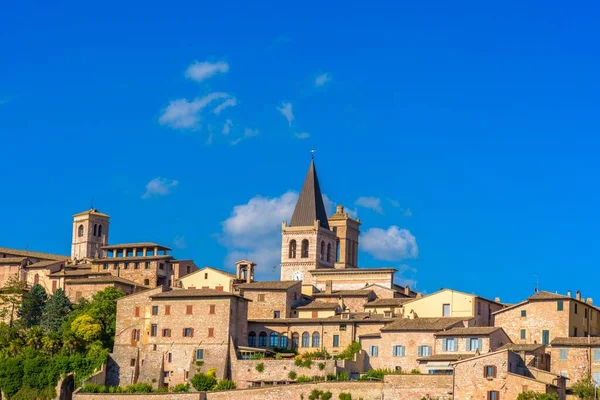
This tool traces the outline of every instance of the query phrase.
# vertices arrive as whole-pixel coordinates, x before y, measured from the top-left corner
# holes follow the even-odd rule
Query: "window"
[[[159,306],[156,305],[152,306],[152,315],[154,315],[154,316],[158,315],[158,307]]]
[[[574,305],[574,314],[577,314],[578,312],[578,305],[576,302]]]
[[[560,371],[560,375],[563,377],[568,377],[568,371]]]
[[[322,262],[325,258],[325,242],[323,241],[321,241],[320,250],[320,259]]]
[[[186,268],[186,270],[187,274],[191,273],[191,266],[188,265]]]
[[[172,362],[172,353],[169,352],[167,355],[167,362],[170,363]]]
[[[336,262],[338,262],[340,261],[341,249],[339,238],[336,242]]]
[[[151,337],[157,336],[158,329],[157,324],[153,324],[151,325],[150,336],[153,336]]]
[[[129,265],[128,261],[127,263],[126,261],[124,264],[124,269],[128,269]]]
[[[170,311],[171,307],[170,305],[165,305],[165,315],[170,315]]]
[[[98,237],[101,237],[102,235],[102,231],[103,227],[104,226],[100,225],[98,227]]]
[[[209,305],[209,314],[215,314],[215,305]]]
[[[93,229],[93,236],[97,236],[97,224],[94,224]]]
[[[587,319],[588,317],[588,310],[586,307],[584,310],[584,318]]]
[[[139,317],[140,315],[140,307],[135,307],[135,317]]]
[[[162,336],[165,337],[171,337],[171,329],[166,328],[162,330]]]
[[[431,356],[431,346],[418,346],[418,356],[421,357]]]
[[[320,335],[318,332],[314,332],[312,335],[312,347],[320,347]]]
[[[527,315],[527,314],[526,310],[521,310],[521,317],[526,317]]]
[[[256,334],[254,331],[250,331],[248,335],[248,346],[252,347],[256,346]]]
[[[117,257],[121,258],[122,256],[123,258],[123,250],[117,250]]]
[[[484,366],[484,377],[496,377],[496,367],[492,365],[488,365]]]
[[[264,332],[260,332],[259,336],[258,345],[260,347],[266,347],[267,345],[267,334]]]
[[[258,301],[260,302],[264,302],[265,300],[265,294],[258,294]]]
[[[593,374],[593,378],[592,378],[594,383],[596,387],[600,386],[600,372],[594,372]]]
[[[105,263],[103,266],[103,268],[104,270],[108,270],[109,268],[109,264]]]
[[[312,311],[312,318],[318,318],[318,311]]]
[[[339,329],[341,331],[346,331],[346,324],[340,324]]]
[[[278,319],[280,318],[280,311],[274,311],[273,316],[273,318]]]
[[[371,345],[369,351],[369,355],[372,357],[377,357],[378,355],[378,346],[376,345]]]
[[[488,391],[487,400],[499,400],[499,392],[497,391]]]
[[[450,315],[450,304],[443,304],[442,316],[445,317],[449,317]]]
[[[563,301],[564,300],[558,300],[557,303],[557,311],[563,311],[564,306]]]
[[[84,233],[84,229],[83,225],[80,225],[78,229],[78,237],[83,237]]]
[[[600,361],[600,349],[594,349],[593,354],[593,360],[596,361]]]
[[[277,332],[271,332],[269,339],[269,347],[277,347],[279,343],[279,336]]]
[[[309,347],[310,343],[310,334],[307,332],[303,332],[302,337],[302,347]]]
[[[562,361],[566,361],[567,359],[567,349],[560,349],[560,360]]]
[[[149,286],[150,284],[150,280],[148,279],[144,279],[144,284],[145,286]]]
[[[574,327],[574,335],[572,336],[577,337],[578,335],[578,331],[577,327]]]
[[[139,262],[135,262],[134,265],[134,269],[139,269],[140,267]]]
[[[214,328],[208,328],[208,337],[212,337],[210,338],[214,337]]]
[[[477,314],[480,315],[481,315],[482,305],[482,304],[479,300],[477,303]]]
[[[136,257],[143,257],[143,250],[141,249],[137,249],[136,253]]]
[[[189,378],[189,371],[184,370],[184,379],[186,382]]]
[[[302,240],[301,249],[301,258],[308,258],[309,254],[309,242],[307,239],[303,239],[305,240]]]
[[[286,335],[284,334],[282,334],[280,338],[280,343],[281,341],[280,347],[283,348],[287,348],[288,346],[288,339]]]
[[[34,277],[34,284],[39,284],[39,274],[36,273]]]
[[[145,262],[145,269],[150,269],[150,262]]]
[[[137,359],[133,358],[131,359],[130,360],[130,366],[133,367],[136,365],[136,360]]]
[[[203,360],[204,358],[204,350],[202,349],[197,349],[196,352],[196,360]]]
[[[449,352],[456,351],[457,351],[457,339],[455,338],[445,338],[443,341],[443,351]]]
[[[133,329],[132,332],[132,340],[134,341],[138,341],[139,339],[140,330],[138,329]]]
[[[206,273],[205,272],[204,277],[205,280],[208,279],[208,273]]]
[[[192,315],[193,313],[193,306],[191,305],[186,305],[186,315]]]
[[[471,351],[482,350],[482,339],[480,338],[468,338],[467,341],[467,351]]]
[[[133,257],[134,255],[134,253],[132,249],[128,249],[127,251],[126,249],[126,256],[129,257]]]
[[[526,340],[526,329],[521,329],[520,332],[520,339],[522,340]]]
[[[297,245],[295,240],[291,240],[289,246],[289,258],[291,259],[296,258],[296,249]]]
[[[404,357],[405,355],[405,346],[399,345],[394,345],[393,348],[393,356],[396,357]]]
[[[331,243],[328,243],[327,246],[327,250],[326,261],[329,262],[331,261]]]
[[[542,333],[542,344],[547,345],[549,344],[549,330],[543,330]]]
[[[193,328],[184,328],[183,331],[183,336],[186,337],[193,337]]]
[[[333,347],[339,347],[339,335],[333,335]]]
[[[164,270],[164,264],[163,263],[159,263],[159,268],[160,270]]]
[[[118,265],[118,263],[114,263],[113,268],[115,270],[119,269],[118,268],[119,263]]]

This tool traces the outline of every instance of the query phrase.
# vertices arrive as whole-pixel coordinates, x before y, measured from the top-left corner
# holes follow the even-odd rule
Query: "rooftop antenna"
[[[538,274],[534,274],[534,275],[536,278],[535,294],[536,293],[540,292],[539,291],[539,276]]]

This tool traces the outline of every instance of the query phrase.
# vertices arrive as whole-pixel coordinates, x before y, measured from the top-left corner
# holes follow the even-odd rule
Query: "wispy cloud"
[[[225,135],[229,135],[230,132],[233,125],[233,124],[232,120],[228,119],[227,119],[224,124],[222,131],[222,134]]]
[[[230,97],[229,94],[221,92],[214,92],[202,97],[189,101],[186,99],[179,99],[171,101],[167,107],[163,111],[159,119],[160,125],[168,126],[174,129],[192,129],[198,127],[200,120],[200,115],[203,109],[212,102],[216,100]]]
[[[418,248],[416,239],[409,230],[400,228],[396,225],[392,225],[386,230],[378,228],[371,228],[361,235],[362,239],[361,244],[362,249],[377,259],[388,261],[398,261],[410,258],[416,258],[418,255]]]
[[[174,238],[173,242],[176,248],[180,249],[184,249],[187,248],[187,244],[186,240],[184,236],[178,236]]]
[[[295,136],[296,138],[301,139],[306,139],[310,137],[310,134],[307,132],[302,132],[300,133],[296,133]]]
[[[331,82],[331,77],[328,73],[324,73],[316,77],[315,82],[315,86],[317,87],[321,87],[328,83],[330,80]]]
[[[216,115],[219,115],[223,110],[227,108],[236,106],[238,103],[236,98],[231,98],[226,100],[217,106],[213,111]]]
[[[288,102],[283,102],[277,109],[286,119],[288,122],[289,126],[291,126],[293,119],[294,121],[294,116],[292,108],[292,104]]]
[[[381,199],[376,197],[360,197],[355,201],[355,205],[365,208],[370,209],[380,214],[384,213],[381,203]]]
[[[243,137],[238,138],[230,141],[230,145],[234,146],[240,143],[242,140],[254,137],[259,135],[260,131],[257,129],[245,128],[244,131]]]
[[[412,214],[412,210],[409,208],[405,208],[401,207],[401,205],[399,201],[389,198],[387,198],[388,202],[395,208],[398,208],[404,217],[410,217],[414,214]]]
[[[397,268],[397,272],[394,278],[395,283],[401,286],[409,286],[412,290],[416,289],[417,283],[416,275],[417,269],[411,266],[406,264],[402,264]]]
[[[178,180],[170,180],[162,177],[158,177],[153,179],[146,184],[146,190],[142,197],[143,199],[147,199],[154,196],[165,196],[170,193],[172,188],[178,185]]]
[[[199,82],[207,79],[219,73],[225,73],[229,71],[229,64],[225,62],[200,62],[196,61],[188,67],[185,73],[186,78]]]

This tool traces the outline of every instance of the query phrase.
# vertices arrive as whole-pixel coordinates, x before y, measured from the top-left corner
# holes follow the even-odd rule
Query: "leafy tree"
[[[23,294],[21,305],[18,311],[18,315],[23,321],[28,328],[40,323],[46,302],[48,298],[47,293],[41,285],[35,284],[30,291]]]
[[[200,373],[193,376],[191,380],[191,383],[194,388],[199,391],[210,391],[217,385],[217,381],[214,377],[204,374]]]
[[[9,398],[13,395],[18,392],[22,385],[23,373],[23,360],[20,356],[15,358],[8,358],[0,361],[0,386],[4,392]]]
[[[0,319],[9,320],[9,326],[12,327],[15,318],[15,314],[19,309],[21,307],[22,297],[25,292],[26,282],[20,281],[19,276],[15,274],[8,278],[6,283],[0,295]]]
[[[112,349],[115,334],[116,322],[117,299],[124,296],[124,292],[119,289],[109,287],[94,294],[92,300],[86,308],[86,312],[93,318],[101,324],[101,339],[105,346]]]
[[[571,390],[573,394],[575,394],[578,398],[586,400],[590,400],[594,399],[595,389],[594,382],[590,378],[586,378],[576,382],[571,386]]]
[[[55,293],[50,297],[45,306],[41,320],[40,325],[44,332],[58,332],[61,328],[72,308],[72,304],[62,289],[57,289]]]
[[[234,382],[227,379],[223,379],[218,382],[218,384],[214,387],[214,391],[218,391],[231,390],[236,389],[236,386]]]
[[[91,342],[97,340],[101,337],[102,333],[102,325],[94,318],[87,314],[82,314],[75,319],[71,324],[71,329],[76,337],[80,340],[86,342]]]
[[[559,400],[558,396],[554,393],[550,394],[531,391],[525,391],[527,392],[522,392],[518,394],[517,400]]]

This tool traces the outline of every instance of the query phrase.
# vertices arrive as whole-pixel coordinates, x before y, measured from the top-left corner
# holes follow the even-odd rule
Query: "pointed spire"
[[[321,227],[329,229],[327,215],[324,204],[314,163],[314,159],[312,159],[300,194],[289,226],[313,226],[315,220],[319,220]]]

